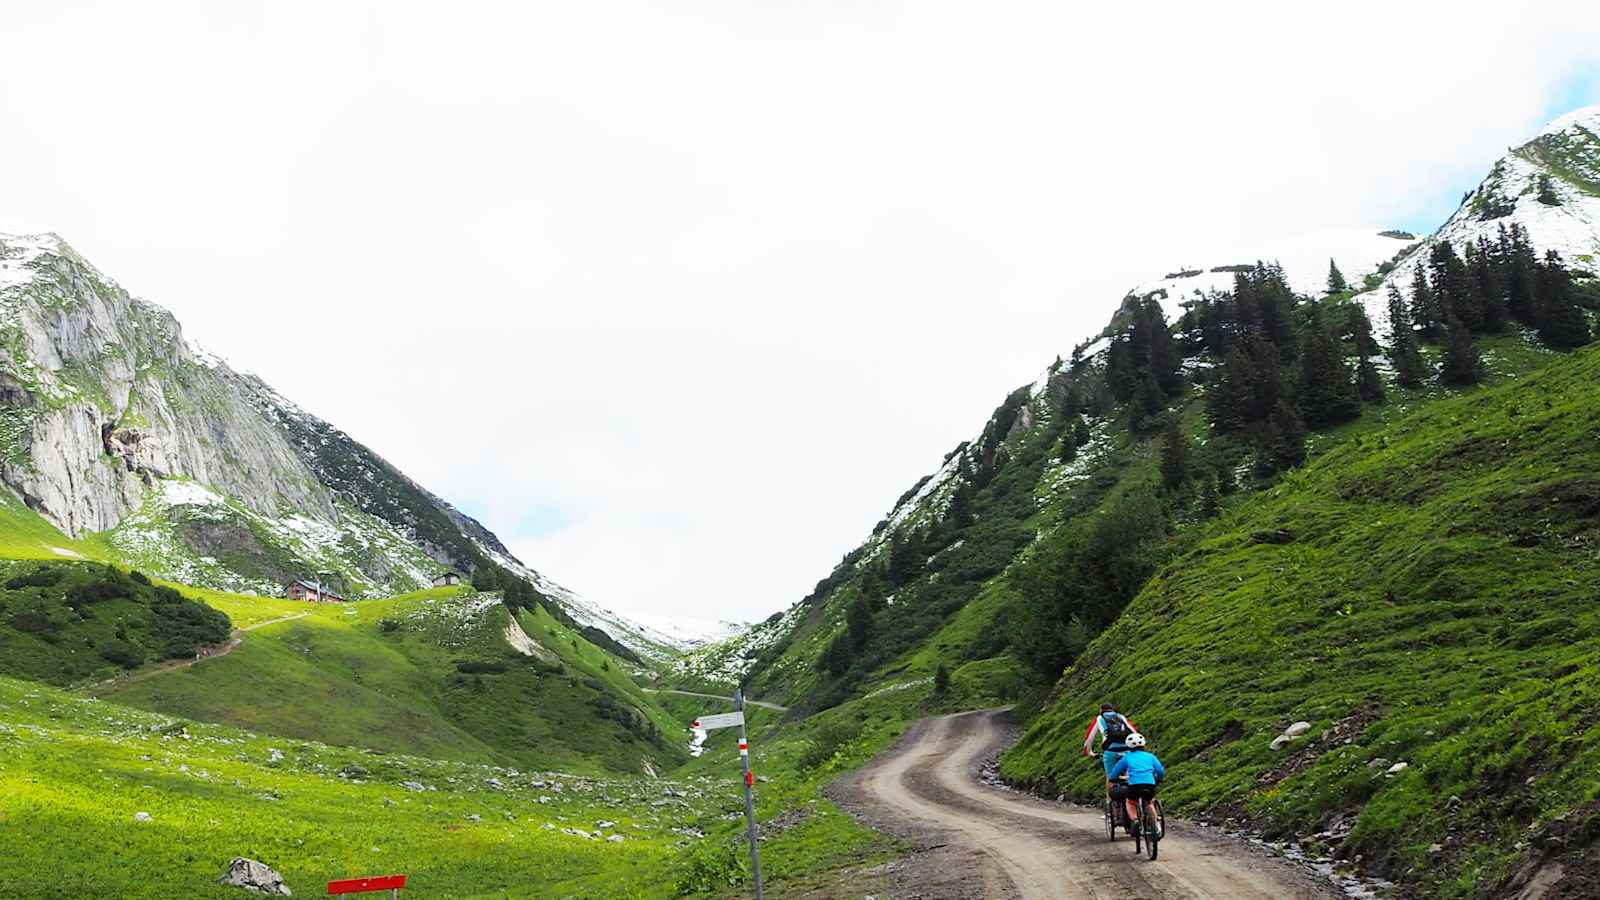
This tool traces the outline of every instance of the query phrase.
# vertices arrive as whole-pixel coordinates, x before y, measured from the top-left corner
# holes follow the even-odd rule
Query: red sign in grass
[[[328,882],[328,895],[338,895],[400,889],[406,886],[407,876],[403,874],[397,875],[373,876],[360,878]]]

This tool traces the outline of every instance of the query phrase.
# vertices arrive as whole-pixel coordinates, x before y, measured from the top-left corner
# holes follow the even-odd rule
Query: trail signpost
[[[750,763],[748,740],[745,727],[743,688],[736,690],[734,701],[737,710],[732,713],[703,716],[692,723],[694,728],[706,731],[736,726],[739,730],[739,747],[744,783],[744,794],[756,900],[765,900],[760,865],[757,826],[753,802],[753,787],[755,779]]]

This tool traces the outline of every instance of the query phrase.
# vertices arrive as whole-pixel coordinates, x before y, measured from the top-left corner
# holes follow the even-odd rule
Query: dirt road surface
[[[910,839],[920,850],[896,874],[893,896],[926,900],[1080,900],[1227,898],[1231,900],[1318,900],[1341,896],[1300,869],[1227,839],[1203,834],[1201,829],[1170,821],[1156,863],[1133,855],[1133,842],[1120,831],[1116,843],[1106,839],[1102,815],[1097,811],[1055,803],[985,785],[977,779],[978,768],[999,749],[1006,735],[1002,711],[981,711],[916,722],[895,748],[837,788],[844,805],[876,826]]]

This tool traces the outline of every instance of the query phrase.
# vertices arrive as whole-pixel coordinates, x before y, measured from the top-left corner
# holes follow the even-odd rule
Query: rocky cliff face
[[[386,594],[427,586],[433,574],[446,567],[470,573],[487,559],[526,577],[583,623],[598,625],[631,647],[660,656],[673,642],[579,598],[515,559],[493,533],[404,475],[376,453],[284,398],[257,377],[239,372],[187,342],[171,313],[131,296],[54,235],[0,235],[0,480],[44,518],[74,538],[99,532],[115,556],[152,574],[223,589],[276,594],[287,579],[326,572],[355,596]]]
[[[219,363],[195,354],[183,339],[177,321],[163,309],[134,299],[55,236],[0,237],[0,345],[0,383],[5,383],[6,456],[0,475],[31,507],[71,536],[111,529],[142,504],[148,488],[158,479],[183,476],[215,486],[256,512],[269,515],[288,507],[331,518],[334,498],[315,478],[282,436],[245,404],[236,375]]]

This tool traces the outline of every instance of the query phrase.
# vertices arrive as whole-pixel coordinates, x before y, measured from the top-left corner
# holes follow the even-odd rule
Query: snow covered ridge
[[[1182,302],[1193,298],[1197,292],[1231,291],[1234,284],[1232,266],[1253,264],[1258,261],[1281,264],[1291,288],[1298,293],[1319,296],[1325,293],[1330,258],[1352,284],[1360,284],[1362,279],[1411,245],[1414,241],[1374,227],[1325,229],[1267,242],[1257,247],[1244,248],[1233,258],[1204,267],[1178,268],[1162,279],[1136,285],[1129,293],[1142,296],[1157,291],[1165,292],[1160,298],[1169,320],[1175,320],[1183,314]]]
[[[1388,334],[1387,289],[1393,283],[1406,297],[1416,266],[1425,264],[1431,247],[1446,239],[1459,250],[1481,238],[1496,241],[1500,229],[1516,224],[1526,229],[1530,242],[1540,256],[1554,249],[1568,266],[1593,271],[1600,267],[1600,104],[1573,111],[1553,121],[1534,139],[1502,156],[1443,226],[1394,267],[1377,288],[1359,297],[1380,334]],[[1555,205],[1539,200],[1542,179],[1547,179]]]

